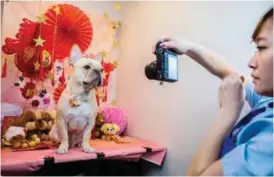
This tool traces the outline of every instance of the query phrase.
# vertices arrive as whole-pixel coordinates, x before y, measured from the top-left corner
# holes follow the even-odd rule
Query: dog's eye
[[[90,65],[85,65],[84,68],[85,69],[87,70],[91,68]]]

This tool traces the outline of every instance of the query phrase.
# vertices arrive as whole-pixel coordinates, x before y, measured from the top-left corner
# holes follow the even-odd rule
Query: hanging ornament
[[[40,91],[39,96],[39,97],[43,98],[47,93],[47,90],[44,88]]]
[[[38,107],[40,103],[38,100],[33,100],[32,103],[33,108],[34,107]]]
[[[104,16],[107,20],[109,17],[108,13],[105,12],[104,15]]]
[[[5,56],[5,59],[2,70],[1,78],[5,78],[7,75],[7,59]]]
[[[44,43],[44,48],[52,54],[53,49],[54,51],[54,55],[53,58],[57,58],[62,60],[69,56],[71,48],[74,44],[78,45],[82,53],[90,46],[92,40],[93,34],[93,30],[92,25],[89,18],[83,11],[76,7],[70,4],[60,4],[51,8],[45,13],[46,22],[41,29],[41,38],[47,39],[47,42]],[[59,49],[55,51],[54,48]]]
[[[43,43],[46,41],[42,39],[40,35],[37,39],[34,39],[36,48],[38,46],[43,46]]]
[[[116,69],[118,66],[118,61],[116,60],[113,61],[113,65]]]
[[[114,5],[114,9],[117,11],[119,11],[121,8],[121,4],[118,3]]]
[[[43,50],[42,53],[42,63],[44,68],[45,68],[49,67],[52,61],[51,56],[49,52],[45,50]]]
[[[65,73],[63,68],[62,76],[59,78],[59,82],[62,84],[66,83],[65,82]]]
[[[62,84],[57,88],[55,89],[53,94],[53,98],[56,104],[57,104],[58,101],[63,91],[66,87],[66,84]]]
[[[32,98],[35,94],[35,84],[31,82],[27,82],[25,86],[23,87],[25,88],[20,88],[22,96],[26,99],[28,99]]]
[[[116,105],[116,100],[112,100],[111,105],[115,105],[114,106]]]
[[[38,61],[37,61],[34,63],[35,71],[39,71],[40,67],[40,63],[39,65]]]
[[[50,104],[50,97],[48,97],[46,98],[43,99],[43,104]]]
[[[115,49],[116,48],[119,46],[119,42],[118,41],[114,41],[112,45]]]
[[[23,76],[34,79],[38,79],[42,80],[46,78],[48,73],[51,69],[54,62],[51,58],[45,57],[42,59],[47,61],[46,68],[42,68],[43,72],[41,75],[41,65],[39,69],[38,64],[42,65],[41,64],[41,58],[45,53],[41,52],[44,51],[43,46],[47,43],[38,33],[40,30],[42,24],[34,22],[24,18],[16,35],[16,39],[6,38],[5,41],[5,45],[2,46],[2,51],[9,55],[15,54],[14,57],[14,62],[19,71],[21,71]],[[48,28],[44,25],[43,23],[43,28]]]

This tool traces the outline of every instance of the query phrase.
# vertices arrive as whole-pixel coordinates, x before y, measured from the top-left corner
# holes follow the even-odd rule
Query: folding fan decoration
[[[44,48],[52,53],[54,58],[62,60],[69,56],[71,48],[74,44],[77,44],[83,53],[89,47],[92,40],[93,30],[92,25],[89,18],[83,11],[76,7],[72,5],[68,4],[59,4],[61,5],[54,6],[48,10],[45,14],[45,26],[47,27],[41,29],[41,37],[47,40],[45,44],[44,43]]]

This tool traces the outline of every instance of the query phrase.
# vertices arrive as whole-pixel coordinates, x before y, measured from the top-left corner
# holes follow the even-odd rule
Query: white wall
[[[185,56],[180,57],[180,78],[179,82],[172,84],[165,84],[161,87],[158,82],[147,80],[144,74],[144,66],[156,58],[151,52],[151,48],[157,37],[164,35],[176,35],[185,37],[198,42],[227,57],[228,62],[234,67],[245,74],[249,74],[247,63],[254,49],[250,43],[251,35],[256,23],[264,10],[271,6],[271,1],[267,2],[194,2],[183,1],[185,2],[123,2],[123,7],[120,15],[122,22],[121,40],[117,88],[118,106],[124,109],[130,117],[128,131],[129,135],[157,142],[167,146],[168,152],[163,168],[160,170],[155,170],[150,173],[152,175],[185,175],[188,165],[196,147],[201,139],[204,132],[216,115],[218,111],[218,106],[217,89],[220,81],[211,75],[204,69],[192,60]]]

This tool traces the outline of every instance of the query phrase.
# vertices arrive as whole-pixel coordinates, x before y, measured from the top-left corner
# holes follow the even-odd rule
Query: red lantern
[[[39,37],[40,28],[43,28],[41,24],[33,22],[25,18],[24,18],[22,23],[20,25],[20,29],[16,35],[16,39],[6,38],[5,43],[2,47],[3,52],[10,55],[15,54],[14,58],[16,67],[21,71],[24,77],[43,80],[43,79],[47,78],[48,73],[51,69],[54,61],[49,52],[42,47],[44,46],[35,46],[35,41],[33,40]]]

